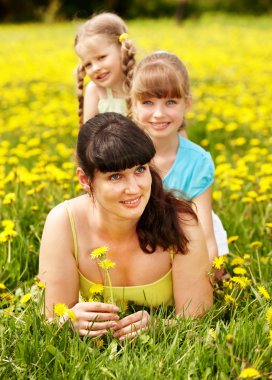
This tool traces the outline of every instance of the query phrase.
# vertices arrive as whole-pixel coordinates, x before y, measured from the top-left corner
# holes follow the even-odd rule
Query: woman
[[[161,179],[150,163],[155,154],[155,148],[150,138],[128,118],[116,113],[105,113],[96,116],[85,123],[79,132],[77,146],[77,157],[78,161],[77,176],[86,194],[75,198],[54,208],[48,215],[45,225],[41,244],[39,273],[41,279],[46,285],[45,300],[47,317],[53,316],[53,306],[58,303],[65,303],[77,316],[74,324],[80,335],[96,336],[106,333],[108,329],[114,330],[114,336],[120,339],[131,338],[149,325],[149,314],[145,311],[137,312],[122,319],[118,318],[118,306],[101,302],[79,302],[79,291],[86,301],[90,296],[89,288],[96,284],[103,284],[105,288],[105,296],[111,292],[116,302],[131,301],[144,306],[174,305],[178,315],[200,316],[213,304],[212,289],[208,276],[210,267],[205,239],[194,212],[187,201],[179,200],[163,189]],[[101,246],[108,247],[107,258],[115,263],[115,267],[108,270],[111,286],[97,260],[91,260],[90,252]]]

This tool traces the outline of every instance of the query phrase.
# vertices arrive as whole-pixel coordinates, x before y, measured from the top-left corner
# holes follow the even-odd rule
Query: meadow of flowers
[[[272,251],[271,247],[272,229],[272,121],[272,27],[269,18],[230,18],[219,16],[215,18],[207,17],[178,26],[171,20],[141,20],[130,22],[130,31],[138,47],[138,57],[157,49],[175,52],[187,65],[192,79],[193,107],[188,116],[190,138],[210,151],[216,164],[216,179],[214,187],[214,209],[221,218],[228,232],[230,252],[227,258],[215,260],[214,267],[225,267],[231,278],[215,287],[215,306],[202,320],[177,320],[173,326],[164,326],[165,311],[158,311],[156,327],[143,334],[131,343],[118,343],[109,335],[99,339],[81,338],[70,328],[70,319],[62,327],[57,323],[46,323],[42,313],[44,286],[37,278],[39,244],[46,215],[53,206],[81,192],[75,176],[74,149],[77,132],[77,108],[73,70],[78,61],[73,51],[73,40],[77,24],[69,23],[46,25],[2,25],[0,29],[1,43],[0,80],[1,91],[0,142],[0,333],[0,376],[4,379],[71,379],[140,379],[175,379],[217,379],[222,380],[244,378],[272,379],[272,290],[271,277]]]

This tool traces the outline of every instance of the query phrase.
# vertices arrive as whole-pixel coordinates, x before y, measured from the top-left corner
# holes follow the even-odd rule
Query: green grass
[[[34,277],[37,273],[39,245],[46,213],[56,204],[79,193],[75,178],[74,149],[77,132],[76,102],[73,71],[78,61],[73,51],[73,42],[76,26],[71,23],[51,24],[2,25],[0,29],[2,56],[0,63],[1,110],[0,127],[0,297],[0,377],[4,379],[198,379],[237,379],[244,368],[253,367],[259,371],[261,379],[272,378],[271,343],[272,339],[271,278],[272,252],[271,248],[272,228],[272,153],[271,120],[272,29],[269,18],[243,18],[218,15],[189,21],[178,27],[173,20],[137,20],[130,23],[130,31],[138,47],[138,58],[156,49],[170,50],[183,59],[190,72],[194,105],[188,117],[188,131],[192,140],[202,145],[211,152],[217,168],[214,189],[214,209],[224,223],[230,237],[236,236],[230,246],[229,260],[225,265],[232,280],[215,288],[215,306],[200,320],[183,320],[168,328],[161,321],[168,316],[166,312],[154,311],[157,322],[155,326],[132,342],[119,344],[109,335],[99,339],[80,338],[67,324],[61,327],[46,322],[41,312],[43,292],[35,284]],[[17,236],[5,239],[5,226],[1,223],[7,219],[13,221]],[[242,281],[251,281],[244,288],[235,282],[235,276]],[[32,296],[29,301],[23,302],[21,297],[29,292]],[[245,275],[234,274],[238,267],[246,270]],[[265,297],[260,286],[264,287],[269,294]],[[232,297],[232,301],[226,302],[225,295]],[[232,259],[243,259],[239,264]]]

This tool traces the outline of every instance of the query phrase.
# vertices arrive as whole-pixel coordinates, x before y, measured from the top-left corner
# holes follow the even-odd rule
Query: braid
[[[76,69],[77,79],[77,87],[78,107],[78,111],[79,123],[79,127],[81,127],[83,123],[83,111],[84,97],[84,93],[83,88],[84,90],[84,80],[86,73],[85,69],[82,64],[79,64]]]
[[[133,72],[136,61],[135,60],[135,56],[136,50],[134,45],[133,44],[131,39],[126,39],[122,42],[121,46],[122,68],[123,72],[125,75],[124,90],[127,95],[129,94],[132,80],[133,76]]]

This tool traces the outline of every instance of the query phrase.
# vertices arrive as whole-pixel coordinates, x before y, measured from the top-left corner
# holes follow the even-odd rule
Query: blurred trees
[[[139,17],[164,17],[175,16],[180,20],[192,16],[197,16],[206,11],[221,11],[252,14],[257,14],[272,13],[272,0],[155,0],[131,0],[127,1],[121,0],[22,0],[0,0],[0,21],[13,22],[31,21],[35,20],[40,21],[49,21],[61,19],[86,18],[90,16],[93,12],[108,11],[112,11],[127,19]]]

